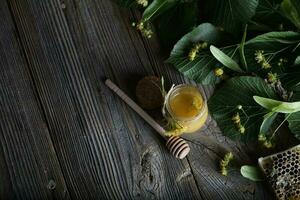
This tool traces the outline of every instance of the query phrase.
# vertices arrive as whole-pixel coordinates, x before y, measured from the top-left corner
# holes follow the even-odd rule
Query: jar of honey
[[[204,124],[206,120],[208,115],[208,111],[207,104],[201,93],[198,88],[194,87],[195,86],[185,84],[181,84],[172,88],[171,89],[166,96],[165,105],[163,109],[163,113],[170,123],[170,120],[177,123],[182,129],[182,133],[191,133],[196,131],[200,129]]]

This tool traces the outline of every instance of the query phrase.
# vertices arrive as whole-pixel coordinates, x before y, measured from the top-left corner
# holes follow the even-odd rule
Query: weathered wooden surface
[[[244,145],[235,143],[223,137],[212,119],[208,120],[205,127],[198,133],[186,136],[191,142],[191,154],[185,159],[180,161],[173,158],[164,147],[164,142],[147,124],[104,85],[103,78],[109,77],[134,99],[134,85],[139,78],[148,74],[163,75],[165,79],[175,83],[189,82],[171,67],[163,63],[156,39],[146,40],[130,27],[131,21],[136,19],[136,14],[120,8],[109,0],[66,0],[62,2],[55,0],[2,0],[0,6],[0,88],[1,130],[0,140],[1,144],[0,155],[0,198],[37,199],[57,198],[62,199],[227,199],[271,199],[272,195],[264,185],[250,182],[240,176],[237,170],[232,171],[228,177],[222,177],[218,171],[218,162],[225,152],[232,151],[236,157],[236,165],[250,163],[251,159],[247,155],[248,148]],[[211,95],[212,88],[200,87],[207,96]]]
[[[0,7],[0,53],[1,57],[0,62],[0,89],[1,93],[0,100],[0,138],[1,142],[0,157],[0,176],[1,181],[0,186],[0,199],[12,198],[25,199],[33,198],[42,199],[60,197],[68,197],[68,193],[51,138],[46,122],[43,116],[43,112],[39,104],[37,95],[35,92],[34,83],[30,76],[30,72],[21,46],[17,39],[18,34],[15,27],[6,2],[1,2]],[[56,180],[52,187],[53,180]]]

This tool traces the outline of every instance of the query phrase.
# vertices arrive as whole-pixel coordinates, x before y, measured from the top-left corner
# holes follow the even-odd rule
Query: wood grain
[[[176,177],[185,171],[188,166],[187,162],[175,162],[173,157],[167,152],[160,139],[154,134],[152,129],[129,108],[105,87],[101,79],[105,76],[114,78],[119,85],[125,86],[129,78],[136,74],[145,74],[148,68],[143,68],[138,57],[134,56],[135,51],[129,39],[125,26],[119,26],[121,17],[109,1],[98,2],[93,9],[91,2],[83,0],[80,4],[90,3],[91,5],[84,5],[74,4],[73,17],[82,17],[73,23],[80,23],[84,21],[100,23],[92,25],[88,28],[86,24],[75,32],[69,28],[63,11],[57,1],[11,1],[11,7],[17,24],[30,66],[45,113],[52,139],[72,198],[100,198],[111,199],[134,198],[200,198],[196,185],[190,176],[177,182]],[[86,21],[86,13],[75,15],[79,12],[98,12],[93,16],[88,16],[90,21]],[[76,40],[73,39],[80,31],[89,32]],[[96,39],[93,41],[86,41],[88,34],[93,36],[87,39]],[[71,9],[71,5],[66,2],[66,10]],[[91,30],[95,27],[99,30]],[[83,45],[79,49],[78,45]]]
[[[2,148],[0,148],[0,185],[0,199],[14,199],[15,197],[15,195],[13,191],[13,188],[11,180],[9,176],[9,170],[6,164],[4,153]]]
[[[0,62],[0,157],[0,199],[37,199],[68,198],[68,193],[55,151],[53,147],[46,123],[36,95],[34,87],[22,49],[18,41],[17,35],[13,20],[10,14],[8,5],[2,1],[0,5],[0,53],[1,57]]]
[[[194,83],[186,79],[170,66],[164,64],[156,38],[149,40],[142,38],[130,25],[132,20],[137,20],[139,14],[121,9],[110,0],[67,0],[63,2],[56,0],[41,1],[37,0],[10,0],[9,2],[23,49],[26,56],[32,79],[26,82],[34,83],[48,129],[71,198],[76,199],[235,199],[267,199],[271,196],[264,186],[251,183],[243,178],[237,173],[233,172],[230,177],[222,177],[218,172],[218,161],[226,151],[232,150],[238,158],[237,164],[251,161],[241,145],[225,139],[218,130],[213,120],[209,120],[204,129],[198,133],[185,137],[191,141],[192,151],[188,158],[181,161],[174,159],[164,147],[164,141],[135,113],[104,85],[104,78],[110,78],[134,99],[134,86],[140,77],[151,74],[162,75],[170,82],[178,83],[185,82]],[[213,87],[199,87],[208,98],[211,94]],[[41,195],[48,196],[42,193],[36,193],[36,199]],[[40,151],[32,150],[35,154]],[[23,85],[23,81],[16,83]]]

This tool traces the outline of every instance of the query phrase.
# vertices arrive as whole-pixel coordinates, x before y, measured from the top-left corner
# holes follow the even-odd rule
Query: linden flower
[[[202,46],[202,44],[200,43],[198,43],[195,45],[194,46],[190,51],[188,56],[190,61],[193,61],[198,53]]]
[[[144,29],[142,32],[143,35],[148,38],[151,38],[153,34],[153,31],[149,29]]]
[[[264,54],[264,51],[262,50],[256,50],[254,56],[255,54],[255,61],[256,59],[257,63],[260,63],[262,68],[264,69],[268,69],[272,67],[271,66],[267,60]]]
[[[238,131],[242,134],[246,133],[245,132],[245,127],[243,125],[239,124],[238,129]]]
[[[272,67],[271,66],[267,61],[264,61],[262,64],[262,68],[264,69],[268,69]]]
[[[239,113],[237,113],[231,118],[234,123],[235,124],[239,124],[240,122],[240,118]]]
[[[203,42],[201,46],[202,49],[204,49],[208,47],[208,43],[207,42]]]
[[[144,24],[144,22],[140,22],[136,24],[137,23],[133,22],[132,25],[133,26],[142,33],[142,35],[148,38],[151,38],[153,34],[153,31],[152,31],[149,23]]]
[[[205,42],[201,43],[199,43],[195,44],[191,50],[190,51],[188,55],[189,60],[192,61],[196,58],[197,54],[201,51],[200,50],[206,49],[204,48],[207,48],[208,44]]]
[[[276,83],[278,81],[278,77],[277,73],[275,73],[269,72],[267,75],[267,81],[272,84]]]
[[[221,173],[222,175],[227,176],[228,174],[227,168],[229,164],[229,162],[233,159],[233,155],[232,152],[228,152],[228,154],[227,152],[222,160],[221,159],[219,166],[220,164]]]
[[[148,0],[136,0],[137,4],[142,5],[144,7],[146,7],[148,4]]]
[[[255,51],[255,61],[256,59],[257,63],[260,63],[264,61],[265,60],[265,56],[263,55],[264,51],[262,50],[259,50]]]
[[[174,129],[173,129],[169,131],[166,131],[164,134],[164,135],[169,137],[172,136],[177,136],[181,135],[185,130],[186,132],[186,127],[179,127]]]
[[[202,101],[198,98],[197,97],[193,97],[192,102],[192,107],[193,107],[199,110],[200,109],[202,105]]]
[[[271,141],[267,140],[263,142],[263,146],[267,148],[272,148],[274,146]]]
[[[197,54],[198,53],[194,50],[192,50],[190,51],[188,56],[190,61],[193,61],[195,58]]]
[[[267,139],[265,135],[260,133],[258,136],[258,141],[263,142],[267,140]]]
[[[169,137],[172,136],[178,136],[182,134],[186,131],[187,127],[185,126],[183,126],[177,122],[177,121],[173,119],[169,119],[168,122],[167,129],[169,130],[165,132],[164,135]]]
[[[224,73],[223,69],[221,68],[216,68],[214,71],[214,72],[217,77],[221,77]]]
[[[139,30],[145,29],[144,28],[144,23],[142,22],[140,22],[137,24],[134,23],[133,25],[135,26],[136,24],[136,28]]]

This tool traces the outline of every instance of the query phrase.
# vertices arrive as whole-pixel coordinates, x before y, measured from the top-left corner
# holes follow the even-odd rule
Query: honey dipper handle
[[[165,139],[167,138],[164,135],[165,129],[162,127],[151,117],[139,106],[129,97],[116,85],[109,79],[108,78],[105,82],[106,85],[112,90],[122,99],[135,111],[151,126]]]

